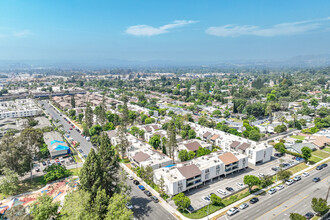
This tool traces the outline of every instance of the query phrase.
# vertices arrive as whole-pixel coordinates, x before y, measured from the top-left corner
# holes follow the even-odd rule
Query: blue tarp
[[[69,147],[61,145],[57,145],[55,149],[57,151],[65,150],[69,150]]]
[[[52,140],[54,141],[51,141],[51,145],[53,145],[55,143],[64,143],[66,142],[56,140]]]
[[[166,166],[165,167],[169,168],[175,166],[175,164],[170,165]]]

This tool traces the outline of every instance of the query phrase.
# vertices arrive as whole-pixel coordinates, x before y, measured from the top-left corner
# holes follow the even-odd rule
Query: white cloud
[[[206,31],[207,34],[223,37],[236,37],[244,35],[250,35],[268,37],[276,36],[291,35],[299,34],[313,30],[317,30],[326,24],[330,20],[328,16],[328,18],[324,18],[320,19],[303,21],[277,24],[270,27],[266,27],[264,28],[259,26],[245,25],[241,25],[230,24],[222,26],[214,27],[209,27]]]
[[[15,37],[16,37],[20,38],[25,37],[31,34],[31,31],[27,30],[22,30],[24,31],[19,31],[17,32],[15,31],[11,34]]]
[[[0,27],[0,38],[23,38],[28,36],[32,34],[33,33],[29,30],[15,31],[11,30],[13,29],[7,28],[2,27],[1,29]]]
[[[176,20],[172,23],[168,24],[158,27],[154,27],[147,25],[139,25],[131,26],[126,29],[126,33],[137,36],[152,36],[161,34],[166,33],[171,29],[178,27],[179,27],[194,23],[196,23],[199,21],[187,20]]]

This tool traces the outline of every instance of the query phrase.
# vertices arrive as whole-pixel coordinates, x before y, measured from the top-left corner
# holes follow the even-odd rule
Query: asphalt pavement
[[[131,201],[133,206],[134,218],[140,220],[175,220],[175,218],[158,203],[153,202],[143,191],[138,188],[138,186],[133,184],[131,180],[127,180],[128,185],[131,186]]]
[[[330,183],[329,166],[319,171],[315,170],[311,171],[309,177],[301,177],[303,179],[289,186],[284,183],[284,189],[275,193],[276,194],[270,195],[267,193],[258,197],[260,201],[255,204],[250,204],[250,207],[244,210],[240,210],[240,212],[233,216],[229,217],[225,216],[219,219],[236,219],[240,220],[249,219],[258,219],[256,220],[272,219],[276,220],[289,219],[290,213],[298,213],[304,215],[309,211],[313,211],[311,207],[311,200],[315,197],[319,198],[320,197],[325,198]],[[311,180],[315,177],[320,177],[321,181],[316,183]],[[328,201],[330,200],[328,197]]]
[[[80,143],[79,149],[80,148],[81,148],[83,152],[87,155],[93,147],[91,143],[86,140],[81,134],[74,129],[70,130],[69,129],[73,126],[64,120],[63,116],[59,116],[61,115],[46,101],[39,101],[40,104],[44,107],[46,112],[55,120],[58,119],[59,121],[58,123],[63,125],[63,129],[67,132],[70,132],[70,137],[71,137],[76,141]]]

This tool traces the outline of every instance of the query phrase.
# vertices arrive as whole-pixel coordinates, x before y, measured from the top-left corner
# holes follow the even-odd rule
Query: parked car
[[[231,187],[226,187],[225,189],[230,192],[233,192],[235,190]]]
[[[311,212],[308,212],[303,216],[307,219],[312,219],[314,216],[315,215]]]
[[[72,130],[71,126],[69,129],[70,130]]]
[[[267,192],[271,195],[275,193],[276,193],[276,189],[274,188],[271,189]]]
[[[236,183],[236,184],[238,188],[243,188],[244,186],[244,184],[239,182]]]
[[[144,192],[148,197],[152,196],[151,192],[147,190],[144,191]]]
[[[36,172],[40,172],[40,168],[38,167],[36,168],[35,169]]]
[[[159,201],[157,197],[155,196],[151,196],[151,199],[156,203],[160,202]]]
[[[125,206],[127,207],[125,208],[132,210],[133,208],[132,204],[130,203],[132,202],[127,202]]]
[[[140,185],[138,186],[140,190],[144,191],[145,189],[143,185]]]
[[[263,173],[258,173],[258,177],[261,178],[265,176]]]
[[[139,181],[137,180],[133,180],[133,182],[135,185],[139,185]]]
[[[296,176],[292,179],[295,181],[300,181],[301,180],[301,176],[297,175],[299,176]]]
[[[207,202],[210,202],[211,198],[210,200],[210,195],[202,197],[203,200]]]
[[[221,189],[218,189],[217,192],[222,195],[227,195],[227,192]]]
[[[280,190],[284,189],[284,186],[282,185],[278,185],[276,188],[276,190],[280,191]]]
[[[234,207],[232,208],[227,211],[227,215],[230,216],[231,216],[239,212],[239,209],[236,207]]]
[[[44,161],[42,161],[42,165],[45,166],[48,164]]]
[[[260,200],[256,197],[252,198],[249,202],[250,204],[254,204],[258,202]]]
[[[315,177],[315,179],[314,177],[312,181],[315,182],[319,182],[320,180],[320,178],[319,177]]]
[[[242,210],[250,206],[249,205],[248,203],[244,203],[242,204],[238,207]]]
[[[127,175],[127,177],[129,180],[133,180],[133,176],[129,175]]]
[[[328,164],[324,163],[320,166],[322,166],[322,169],[328,166]]]
[[[308,177],[309,175],[309,173],[307,172],[305,172],[301,175],[304,177]]]
[[[276,170],[277,172],[279,168],[277,167],[272,167],[271,169],[276,172]]]
[[[190,204],[187,209],[189,212],[193,212],[194,210],[194,209]]]
[[[275,153],[274,156],[278,157],[282,157],[283,155],[283,153]]]
[[[291,179],[287,180],[285,183],[287,184],[285,185],[290,185],[294,183],[295,182]]]

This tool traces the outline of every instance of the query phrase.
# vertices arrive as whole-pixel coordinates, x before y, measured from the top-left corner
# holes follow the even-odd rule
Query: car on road
[[[244,203],[242,204],[238,207],[242,210],[247,208],[248,206],[249,208],[249,204],[248,203]]]
[[[277,171],[279,170],[279,167],[272,167],[271,169],[276,172]]]
[[[258,202],[260,200],[256,197],[252,198],[249,202],[250,204],[254,204]]]
[[[225,189],[230,192],[233,192],[235,190],[231,187],[226,187]]]
[[[274,188],[271,189],[267,192],[271,195],[275,193],[276,193],[276,189]]]
[[[83,156],[86,160],[87,156],[86,153],[85,155],[84,153]]]
[[[157,197],[155,196],[151,196],[151,199],[156,203],[160,202],[159,201]]]
[[[244,184],[239,182],[237,182],[236,185],[238,188],[243,188],[244,186]]]
[[[142,185],[140,185],[138,186],[140,190],[144,191],[145,189],[146,188]]]
[[[320,166],[322,166],[322,169],[327,167],[329,165],[325,163],[324,163]]]
[[[75,127],[73,124],[72,126],[73,130]]]
[[[301,176],[297,175],[299,176],[296,176],[292,179],[295,181],[300,181],[301,180]]]
[[[44,161],[42,161],[42,165],[45,166],[48,164]]]
[[[312,181],[315,182],[319,182],[320,180],[320,178],[319,177],[315,177],[315,179],[314,177]]]
[[[227,192],[221,189],[218,189],[217,192],[222,195],[227,195]]]
[[[286,184],[287,185],[291,185],[295,182],[291,179],[289,179],[285,182]]]
[[[239,212],[239,209],[236,207],[234,207],[232,208],[227,211],[227,215],[230,216],[231,216]]]
[[[70,130],[72,130],[71,126],[69,129]]]
[[[147,190],[144,191],[144,192],[148,197],[152,196],[151,192]]]
[[[312,219],[314,216],[315,215],[311,212],[308,212],[303,216],[307,219]]]
[[[127,202],[125,206],[127,207],[125,208],[132,210],[133,208],[132,203],[131,202]]]
[[[304,177],[308,177],[309,175],[309,173],[307,172],[305,172],[301,175]]]
[[[280,191],[280,190],[284,189],[284,186],[282,185],[278,185],[276,188],[276,190]]]
[[[133,182],[135,185],[139,185],[139,181],[134,179]]]
[[[322,170],[323,169],[322,165],[320,165],[316,167],[316,170]]]

